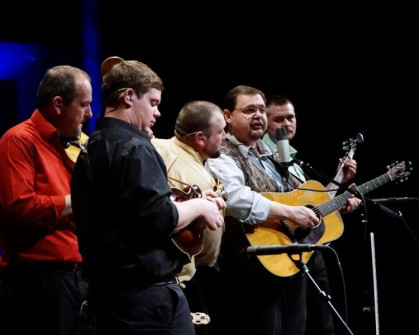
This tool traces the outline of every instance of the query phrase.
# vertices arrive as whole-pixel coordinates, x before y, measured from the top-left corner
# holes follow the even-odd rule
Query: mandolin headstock
[[[228,199],[227,194],[225,190],[224,185],[220,182],[218,178],[214,178],[214,182],[213,191],[220,197],[225,201],[229,200]]]
[[[180,201],[189,200],[195,198],[202,198],[202,191],[197,185],[193,184],[191,185],[186,187],[182,190],[177,188],[171,188],[172,191],[171,198],[172,201]]]
[[[357,133],[355,137],[356,138],[351,138],[346,141],[343,142],[343,150],[345,151],[345,155],[350,158],[353,158],[356,148],[358,143],[362,143],[364,142],[364,138],[362,134],[361,133]]]

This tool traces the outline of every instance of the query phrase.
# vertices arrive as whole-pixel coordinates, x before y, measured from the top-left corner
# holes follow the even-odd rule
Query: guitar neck
[[[321,216],[325,216],[333,212],[346,205],[348,199],[351,197],[352,193],[346,190],[345,192],[338,196],[318,206],[317,208]],[[385,184],[392,180],[389,174],[386,173],[372,180],[361,185],[357,188],[359,192],[363,195],[368,193]]]

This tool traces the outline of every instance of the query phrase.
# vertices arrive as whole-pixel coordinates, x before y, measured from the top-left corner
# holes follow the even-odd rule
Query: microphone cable
[[[340,277],[340,279],[342,287],[343,305],[344,313],[344,319],[347,325],[348,323],[348,304],[347,293],[346,284],[343,272],[343,270],[338,253],[337,254],[336,250],[328,245],[324,245],[325,248],[320,249],[321,253],[324,250],[330,251],[333,255],[336,261],[337,266]]]

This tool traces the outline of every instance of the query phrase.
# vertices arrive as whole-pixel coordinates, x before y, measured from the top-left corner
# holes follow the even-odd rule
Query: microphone
[[[387,205],[395,205],[400,204],[405,202],[418,201],[419,201],[419,198],[409,197],[390,197],[388,198],[383,198],[369,199],[373,202],[378,204]]]
[[[289,142],[287,133],[285,128],[278,128],[276,131],[276,136],[275,138],[277,147],[279,163],[284,166],[288,166],[290,165],[291,161],[289,150]]]
[[[266,246],[259,246],[247,247],[247,254],[252,255],[264,255],[281,254],[285,253],[290,254],[299,254],[303,252],[307,252],[315,250],[328,248],[324,245],[304,244],[291,244],[284,246],[280,245]]]

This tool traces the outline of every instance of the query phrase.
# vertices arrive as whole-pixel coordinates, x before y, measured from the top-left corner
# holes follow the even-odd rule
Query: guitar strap
[[[293,179],[293,183],[298,186],[295,187],[297,188],[302,185],[305,181],[304,181],[301,179],[296,175],[290,171],[289,174],[292,179]]]

